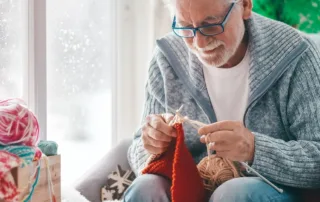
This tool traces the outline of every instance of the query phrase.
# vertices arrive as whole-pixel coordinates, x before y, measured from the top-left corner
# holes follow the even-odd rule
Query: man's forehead
[[[223,8],[229,2],[231,2],[231,0],[171,0],[175,7],[179,9],[183,9],[187,10],[191,8],[199,9],[200,8],[216,8],[218,7]]]
[[[193,0],[176,0],[176,18],[177,22],[183,24],[187,24],[191,22],[195,22],[200,23],[204,21],[214,21],[221,20],[223,17],[226,11],[228,4],[225,3],[226,0],[199,0],[199,4],[195,4],[189,3],[195,1]]]
[[[205,18],[201,21],[219,21],[224,17],[220,16],[215,16],[212,15],[204,17]],[[191,22],[187,22],[190,20],[182,17],[177,17],[176,21],[177,21],[178,24],[187,24]]]

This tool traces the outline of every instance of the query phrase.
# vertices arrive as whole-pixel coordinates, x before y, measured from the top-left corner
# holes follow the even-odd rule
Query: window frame
[[[28,46],[27,57],[28,59],[26,71],[24,73],[24,93],[23,97],[27,102],[31,110],[33,110],[37,117],[40,127],[40,139],[45,140],[47,139],[47,95],[46,60],[47,62],[46,55],[46,0],[28,0],[28,11],[27,9],[28,17]]]

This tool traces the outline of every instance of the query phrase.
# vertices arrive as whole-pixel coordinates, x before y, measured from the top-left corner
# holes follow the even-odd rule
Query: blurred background
[[[254,4],[253,10],[258,13],[269,18],[283,22],[300,30],[307,33],[320,33],[320,0],[290,0],[292,1],[280,0],[277,1],[273,0],[253,0],[253,6]]]

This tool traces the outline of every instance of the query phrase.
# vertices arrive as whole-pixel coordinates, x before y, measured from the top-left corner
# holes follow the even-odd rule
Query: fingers
[[[229,141],[233,139],[233,132],[231,131],[217,131],[219,132],[210,133],[206,135],[202,135],[200,138],[200,141],[203,143],[215,142],[217,143],[227,141]]]
[[[216,151],[215,155],[218,157],[225,158],[229,159],[230,160],[234,160],[229,158],[233,155],[229,154],[232,152],[230,151]]]
[[[201,134],[200,141],[203,143],[209,144],[209,149],[214,150],[217,157],[225,158],[236,161],[245,161],[253,159],[254,150],[250,149],[250,145],[254,144],[254,140],[247,137],[254,134],[247,130],[241,122],[233,121],[222,121],[224,122],[219,122],[205,126],[199,129],[199,134]],[[251,142],[247,140],[250,139]]]
[[[174,115],[169,113],[164,113],[166,114],[161,114],[161,116],[165,122],[165,123],[169,124],[169,123],[172,119],[173,121]]]
[[[144,147],[149,153],[154,154],[158,154],[162,153],[166,151],[170,144],[170,142],[161,141],[153,139],[148,133],[143,133],[142,135],[142,139],[144,146]],[[170,137],[168,136],[164,135],[167,137]]]
[[[176,133],[173,127],[170,127],[161,116],[155,115],[149,115],[146,120],[149,125],[156,130],[161,132],[167,135],[172,137],[176,137]]]
[[[241,124],[240,123],[236,121],[220,121],[222,122],[217,122],[200,128],[198,131],[199,134],[201,135],[205,135],[209,133],[213,133],[219,131],[232,131],[237,127]]]
[[[153,139],[159,141],[167,142],[171,142],[172,138],[172,137],[157,130],[148,125],[147,125],[142,129],[143,131],[143,133],[145,133]]]
[[[166,151],[168,149],[166,148],[159,148],[149,145],[144,145],[144,148],[151,154],[160,154]]]
[[[150,145],[154,147],[161,148],[168,147],[170,143],[169,141],[163,141],[154,139],[148,134],[145,133],[142,135],[142,139],[145,145]]]
[[[233,149],[233,145],[226,142],[222,142],[216,143],[217,142],[213,142],[209,144],[209,146],[210,150],[218,152],[223,152],[232,151]]]
[[[169,146],[171,141],[172,141],[172,138],[176,136],[176,133],[174,128],[170,126],[166,123],[173,119],[173,115],[168,114],[164,114],[162,115],[150,115],[146,117],[146,122],[142,128],[142,139],[144,147],[149,153],[154,154],[159,154],[165,152]]]

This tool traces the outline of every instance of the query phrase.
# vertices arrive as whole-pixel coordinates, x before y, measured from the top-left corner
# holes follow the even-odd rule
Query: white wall
[[[118,57],[117,60],[117,88],[116,92],[117,100],[116,112],[117,116],[114,121],[114,127],[116,127],[116,142],[124,138],[128,138],[132,137],[134,131],[139,127],[144,103],[144,90],[149,62],[152,56],[155,40],[171,30],[171,21],[168,10],[164,6],[161,0],[141,0],[137,1],[127,0],[119,0],[118,2],[117,18],[118,27],[117,32]],[[121,74],[121,80],[119,79]]]

